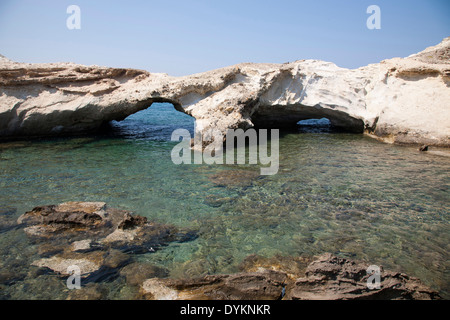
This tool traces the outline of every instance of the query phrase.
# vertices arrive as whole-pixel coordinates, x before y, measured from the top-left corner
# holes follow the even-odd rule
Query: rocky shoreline
[[[247,259],[256,264],[246,263],[248,268],[257,270],[223,275],[210,275],[193,279],[160,279],[154,278],[146,280],[142,285],[141,292],[144,298],[154,300],[317,300],[431,300],[440,299],[439,294],[422,284],[419,279],[410,277],[402,273],[386,271],[381,271],[381,281],[379,289],[369,289],[367,283],[369,276],[366,271],[368,264],[361,262],[357,262],[338,257],[328,253],[311,259],[299,258],[279,258],[276,265],[266,264],[260,266],[255,262],[271,260],[252,256]],[[292,263],[296,264],[297,273],[291,273],[283,268],[291,269]],[[301,267],[307,260],[313,260],[305,266]]]
[[[19,217],[14,227],[22,230],[37,247],[39,258],[32,261],[30,268],[34,268],[36,274],[52,274],[58,277],[62,284],[70,275],[68,267],[76,265],[80,268],[82,288],[68,291],[67,299],[104,299],[108,295],[104,284],[121,277],[127,285],[135,288],[132,299],[171,300],[310,300],[397,299],[420,300],[441,299],[438,293],[424,285],[420,280],[402,273],[380,269],[380,289],[369,289],[367,285],[370,276],[367,272],[368,264],[361,261],[354,261],[327,253],[316,257],[276,257],[268,258],[252,255],[246,258],[239,267],[240,271],[232,274],[218,274],[189,278],[169,278],[169,270],[134,259],[137,255],[163,250],[170,242],[184,242],[193,240],[198,236],[196,230],[181,230],[173,226],[161,224],[123,210],[111,208],[102,202],[70,202],[55,205],[37,207]],[[6,284],[18,275],[1,273],[0,278],[1,282]]]
[[[120,120],[157,102],[170,102],[177,110],[196,118],[196,132],[204,132],[212,128],[225,133],[228,129],[267,128],[285,128],[295,126],[298,121],[313,118],[328,118],[333,126],[342,130],[362,133],[389,143],[421,144],[446,147],[450,147],[450,111],[447,107],[450,103],[450,38],[446,38],[439,44],[407,58],[395,58],[352,70],[339,67],[332,63],[315,60],[303,60],[282,64],[264,64],[244,63],[203,73],[182,77],[176,77],[139,70],[77,65],[72,63],[55,63],[37,64],[17,63],[0,56],[0,138],[6,139],[69,135],[91,132],[101,128],[113,120]]]

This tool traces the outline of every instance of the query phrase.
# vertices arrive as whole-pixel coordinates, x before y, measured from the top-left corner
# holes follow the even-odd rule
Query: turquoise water
[[[238,271],[238,266],[250,253],[265,256],[284,255],[307,256],[330,252],[347,257],[366,260],[371,263],[419,277],[423,282],[437,290],[446,298],[450,298],[449,251],[450,158],[417,152],[417,148],[388,145],[358,134],[333,133],[329,130],[302,130],[298,133],[285,133],[280,138],[280,166],[278,174],[271,176],[259,176],[259,166],[241,165],[173,165],[169,154],[177,142],[170,142],[171,131],[178,128],[193,130],[194,119],[175,111],[171,105],[155,104],[150,108],[113,125],[110,133],[97,136],[26,142],[13,142],[0,144],[0,218],[13,219],[36,206],[71,201],[104,201],[111,206],[129,210],[154,220],[196,230],[199,236],[192,242],[174,243],[155,253],[140,255],[135,258],[168,269],[171,278]],[[64,281],[51,274],[35,275],[28,266],[36,257],[36,248],[28,242],[21,229],[0,232],[0,272],[15,272],[23,275],[14,281],[0,283],[0,297],[8,299],[65,298]],[[108,284],[110,298],[128,298],[131,288],[120,278]]]

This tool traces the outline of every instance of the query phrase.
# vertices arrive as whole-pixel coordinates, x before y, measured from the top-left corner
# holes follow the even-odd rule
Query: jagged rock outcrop
[[[297,279],[287,294],[286,299],[299,300],[363,300],[367,299],[374,300],[431,300],[440,299],[438,293],[426,286],[418,279],[399,272],[394,272],[380,268],[380,283],[379,288],[369,288],[367,283],[373,284],[367,271],[369,264],[359,261],[354,261],[334,256],[330,254],[324,254],[308,265],[304,276]]]
[[[367,284],[370,275],[366,271],[369,265],[363,262],[352,261],[329,254],[323,254],[311,262],[303,269],[302,265],[309,259],[296,258],[287,258],[288,263],[272,261],[270,264],[264,263],[264,259],[253,257],[245,264],[250,270],[234,274],[222,275],[210,275],[193,279],[167,279],[152,278],[145,281],[141,287],[141,293],[144,298],[155,300],[276,300],[359,300],[363,299],[372,300],[430,300],[441,299],[438,293],[427,287],[416,278],[410,277],[402,273],[380,270],[380,287],[371,289]]]
[[[341,68],[332,63],[315,60],[304,60],[283,64],[260,64],[246,63],[184,77],[172,77],[166,74],[156,74],[138,70],[75,65],[71,63],[31,64],[13,62],[5,58],[0,58],[0,137],[24,137],[61,134],[71,134],[96,130],[112,120],[120,120],[157,102],[170,102],[180,111],[196,118],[196,131],[201,132],[213,128],[225,133],[228,128],[272,127],[285,128],[305,119],[327,117],[335,127],[354,132],[363,132],[389,142],[450,146],[450,58],[450,38],[446,38],[443,42],[420,53],[406,58],[396,58],[352,70]]]
[[[149,221],[145,217],[134,215],[127,211],[108,207],[104,202],[67,202],[57,205],[39,206],[21,215],[17,221],[29,238],[38,245],[38,253],[41,258],[32,262],[33,266],[49,269],[63,276],[69,276],[68,267],[75,265],[79,267],[80,271],[86,282],[104,280],[110,277],[115,277],[119,275],[119,269],[131,261],[131,254],[153,253],[173,241],[182,242],[195,239],[196,235],[192,230],[184,231],[172,226]]]

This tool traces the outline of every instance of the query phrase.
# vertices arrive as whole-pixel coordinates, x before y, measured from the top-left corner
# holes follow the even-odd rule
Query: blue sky
[[[130,0],[126,1],[44,0],[0,0],[0,53],[13,60],[24,62],[74,62],[82,64],[144,69],[153,72],[164,72],[173,75],[185,75],[214,69],[242,62],[266,62],[279,63],[311,58],[331,61],[342,67],[355,68],[393,57],[404,57],[438,43],[450,34],[450,0],[318,0],[312,1],[290,0],[246,0],[148,1]],[[70,30],[66,27],[67,7],[73,3],[81,8],[81,30]],[[367,6],[377,4],[381,10],[381,30],[369,30],[366,26],[366,21],[370,15],[366,13]]]

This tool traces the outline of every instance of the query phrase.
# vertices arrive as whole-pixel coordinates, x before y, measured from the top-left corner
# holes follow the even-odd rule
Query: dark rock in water
[[[325,254],[312,261],[305,269],[307,258],[301,258],[285,259],[281,257],[273,258],[263,258],[256,256],[250,256],[242,265],[243,269],[256,271],[249,271],[226,275],[209,275],[192,279],[149,279],[143,282],[141,289],[141,293],[145,299],[174,299],[187,300],[208,299],[247,300],[260,299],[327,300],[390,299],[409,299],[416,300],[441,299],[437,293],[424,285],[417,279],[404,274],[382,270],[380,276],[380,288],[370,290],[367,284],[370,276],[366,271],[369,265],[365,263],[352,261],[334,256],[330,254]],[[270,261],[274,262],[274,265],[269,265]],[[287,271],[282,269],[287,267]]]
[[[179,243],[181,243],[193,241],[197,239],[198,238],[198,234],[197,232],[192,230],[187,230],[189,231],[183,231],[176,234],[176,241]]]
[[[135,262],[128,265],[121,269],[120,274],[125,277],[128,284],[132,285],[137,286],[143,283],[146,279],[153,278],[163,278],[168,276],[169,272],[167,269],[156,266],[147,263]]]
[[[239,266],[239,270],[247,272],[255,272],[261,269],[265,269],[276,270],[284,272],[288,274],[289,276],[294,278],[305,273],[307,266],[313,261],[312,257],[296,257],[275,255],[275,256],[268,258],[263,257],[256,255],[251,255],[246,257]]]
[[[81,278],[89,278],[89,282],[97,282],[96,278],[106,277],[104,275],[118,270],[130,261],[130,256],[117,250],[111,249],[107,251],[101,251],[101,250],[84,253],[75,252],[68,250],[50,257],[33,261],[32,265],[42,268],[46,268],[63,276],[68,276],[72,273],[67,269],[71,266],[79,266]]]
[[[119,223],[118,228],[123,230],[128,229],[134,228],[136,227],[145,225],[147,222],[147,218],[140,216],[133,216],[129,213],[125,213],[125,214],[121,222]]]
[[[66,248],[68,244],[62,243],[58,244],[52,243],[41,243],[38,248],[38,252],[39,256],[44,257],[50,257],[63,252]]]
[[[84,277],[83,282],[84,284],[89,283],[101,283],[114,281],[116,279],[120,276],[119,271],[119,269],[106,266],[102,265],[99,269],[91,273],[85,278]]]
[[[85,286],[84,286],[80,289],[75,290],[71,290],[68,295],[67,300],[102,300],[107,298],[108,291],[105,287],[100,284],[96,283],[90,283]]]
[[[191,300],[203,300],[207,299],[214,300],[273,300],[280,299],[288,276],[285,273],[271,270],[265,270],[261,272],[249,273],[239,273],[228,275],[208,275],[200,278],[190,279],[149,279],[144,282],[142,286],[142,293],[145,298],[157,300],[170,300],[174,299]]]
[[[145,217],[134,215],[127,211],[107,207],[104,202],[69,202],[64,204],[37,207],[19,217],[17,222],[26,226],[24,230],[35,241],[42,242],[46,240],[65,240],[78,246],[74,251],[84,252],[106,248],[114,248],[129,252],[138,253],[152,252],[168,243],[173,241],[194,239],[192,231],[188,231],[186,239],[184,232],[179,231],[176,227],[148,221]]]
[[[8,207],[0,207],[0,233],[9,231],[16,228],[20,226],[19,225],[16,220],[13,216],[16,212],[16,208]]]
[[[223,170],[219,172],[208,177],[210,181],[218,186],[225,187],[246,187],[252,184],[252,182],[260,176],[259,171],[243,170]]]
[[[355,209],[348,209],[344,210],[341,210],[337,211],[334,215],[336,220],[344,221],[353,220],[360,220],[364,218],[365,216],[363,212]]]
[[[58,205],[44,206],[37,207],[19,217],[18,221],[25,229],[26,234],[38,244],[38,253],[42,256],[31,264],[40,268],[50,270],[64,277],[71,275],[70,267],[77,266],[85,283],[111,281],[120,276],[120,269],[127,265],[131,260],[130,254],[146,253],[153,252],[173,241],[188,241],[197,237],[193,231],[181,231],[173,226],[150,222],[144,217],[133,215],[127,211],[109,208],[102,202],[69,202]]]
[[[367,284],[370,276],[366,271],[369,266],[367,263],[351,261],[346,259],[337,257],[330,254],[324,254],[310,264],[307,269],[305,277],[297,279],[291,290],[287,294],[286,299],[303,300],[350,300],[354,299],[401,300],[427,300],[440,299],[439,295],[434,291],[424,285],[417,279],[401,273],[385,271],[380,267],[380,289],[369,289]]]
[[[428,148],[430,148],[426,145],[424,145],[420,147],[419,150],[419,151],[424,152],[428,151]]]
[[[19,281],[22,281],[25,277],[26,276],[23,272],[19,272],[19,273],[9,270],[0,270],[0,284],[7,285],[11,285]]]
[[[98,235],[104,231],[108,232],[107,229],[111,229],[115,226],[112,225],[113,217],[106,212],[106,204],[102,202],[70,202],[57,205],[40,206],[20,216],[16,222],[26,225],[25,231],[29,236],[37,238],[53,238],[63,234],[72,238],[80,233],[84,238],[86,233],[91,236]],[[125,212],[113,211],[116,215],[123,215]]]
[[[234,199],[230,197],[218,197],[215,195],[207,195],[204,200],[204,203],[209,206],[212,207],[216,208],[220,207],[225,204],[233,202]]]
[[[164,246],[170,242],[177,241],[178,237],[178,230],[173,226],[154,223],[147,223],[147,224],[131,229],[117,229],[100,241],[101,243],[110,247],[115,248],[128,253],[133,253],[135,254],[153,252]]]

